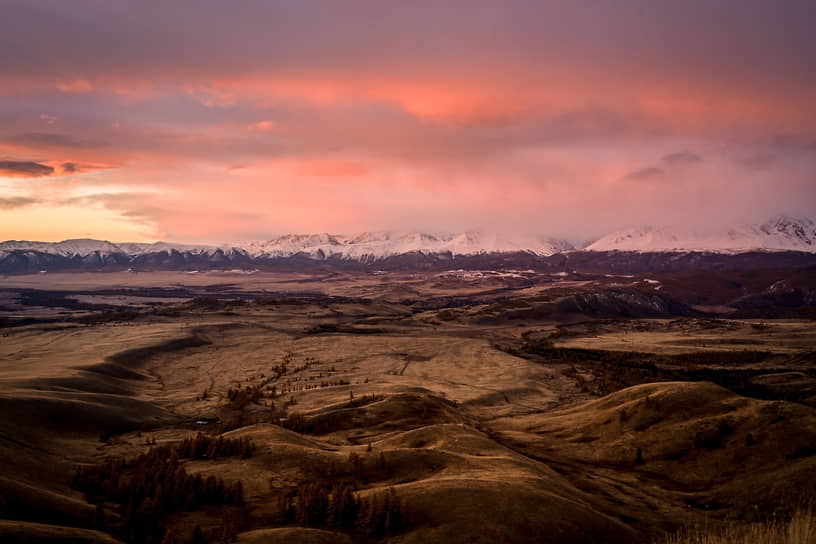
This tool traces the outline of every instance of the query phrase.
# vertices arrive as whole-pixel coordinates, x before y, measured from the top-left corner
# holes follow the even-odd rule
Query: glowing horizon
[[[235,242],[289,232],[356,232],[368,230],[485,230],[532,233],[581,240],[643,223],[706,226],[767,219],[779,213],[812,216],[816,210],[816,110],[810,106],[816,81],[812,64],[814,12],[808,2],[651,2],[631,0],[623,3],[463,2],[406,5],[376,2],[242,3],[241,8],[213,2],[78,3],[3,0],[1,31],[0,82],[0,239],[62,240],[77,235],[119,241]]]

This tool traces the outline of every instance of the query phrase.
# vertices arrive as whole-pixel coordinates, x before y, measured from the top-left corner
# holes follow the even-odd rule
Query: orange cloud
[[[94,89],[93,85],[88,81],[84,79],[75,79],[69,81],[59,82],[55,85],[57,89],[65,93],[87,93],[93,91]]]
[[[264,120],[256,123],[250,124],[247,128],[251,131],[268,131],[273,130],[278,127],[277,122],[268,120]]]
[[[298,163],[296,169],[299,174],[309,177],[327,177],[332,178],[361,177],[369,172],[370,168],[360,162],[348,160],[312,160]]]

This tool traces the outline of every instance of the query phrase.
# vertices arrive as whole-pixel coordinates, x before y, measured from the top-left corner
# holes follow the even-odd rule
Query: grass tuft
[[[789,519],[772,519],[759,523],[730,522],[726,526],[715,529],[710,527],[697,525],[687,527],[681,532],[667,536],[661,544],[816,544],[816,516],[811,508],[800,508],[795,511]]]

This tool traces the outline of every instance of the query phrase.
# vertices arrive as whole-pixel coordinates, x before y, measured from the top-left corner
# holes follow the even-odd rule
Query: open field
[[[760,312],[772,286],[786,273],[791,289],[814,289],[812,274],[778,270],[734,294],[689,289],[688,277],[554,275],[523,271],[501,274],[454,271],[448,273],[318,274],[160,273],[50,274],[4,278],[0,284],[4,321],[0,333],[0,515],[0,533],[11,541],[154,542],[224,541],[253,542],[652,542],[692,524],[717,528],[787,516],[816,496],[816,342],[812,305],[806,302]],[[199,450],[181,446],[201,433]]]

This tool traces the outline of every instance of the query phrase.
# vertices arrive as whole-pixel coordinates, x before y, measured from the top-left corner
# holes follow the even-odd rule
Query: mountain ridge
[[[34,251],[68,257],[85,257],[94,253],[105,254],[121,253],[130,257],[151,253],[178,251],[196,254],[214,254],[219,251],[226,254],[242,254],[253,258],[260,257],[285,258],[300,255],[322,258],[336,257],[350,259],[381,258],[416,252],[427,254],[450,253],[456,255],[472,255],[496,253],[526,252],[543,257],[576,249],[568,242],[554,238],[538,237],[526,237],[517,241],[495,234],[467,232],[457,234],[416,232],[404,234],[389,232],[365,232],[351,236],[324,233],[316,234],[286,234],[264,241],[250,241],[243,244],[205,245],[171,243],[167,242],[141,243],[128,242],[116,243],[105,240],[83,239],[71,239],[58,242],[46,242],[9,240],[0,243],[0,254],[15,251]]]
[[[306,234],[285,234],[261,241],[255,240],[243,243],[214,245],[165,242],[114,242],[84,238],[50,242],[11,240],[0,242],[0,254],[15,251],[35,251],[68,257],[85,257],[94,253],[105,254],[121,253],[130,257],[152,253],[175,251],[211,255],[219,251],[225,254],[240,254],[252,257],[283,258],[301,255],[317,258],[377,259],[415,252],[426,254],[476,255],[519,252],[545,256],[581,250],[594,251],[629,251],[662,252],[691,251],[733,253],[756,251],[793,251],[816,252],[816,220],[781,215],[763,223],[745,225],[706,232],[668,227],[643,226],[625,229],[608,234],[582,248],[577,248],[565,240],[547,236],[519,236],[511,238],[501,234],[470,231],[457,233],[370,231],[349,235],[324,233]]]
[[[802,253],[802,257],[793,260],[809,263],[816,257],[816,221],[780,216],[762,224],[732,228],[718,233],[701,234],[674,229],[646,227],[621,231],[603,237],[581,250],[557,238],[528,236],[512,239],[502,235],[472,231],[463,233],[393,232],[366,232],[350,236],[334,234],[287,234],[264,241],[256,241],[238,245],[199,245],[162,242],[148,243],[114,243],[105,240],[75,239],[52,243],[10,240],[0,243],[0,273],[28,273],[53,270],[105,270],[134,268],[143,270],[250,269],[266,267],[303,267],[323,264],[348,268],[371,267],[429,269],[465,267],[568,270],[579,264],[587,270],[662,270],[668,267],[721,266],[731,266],[722,259],[729,256],[754,255],[731,262],[788,261],[781,253]]]

